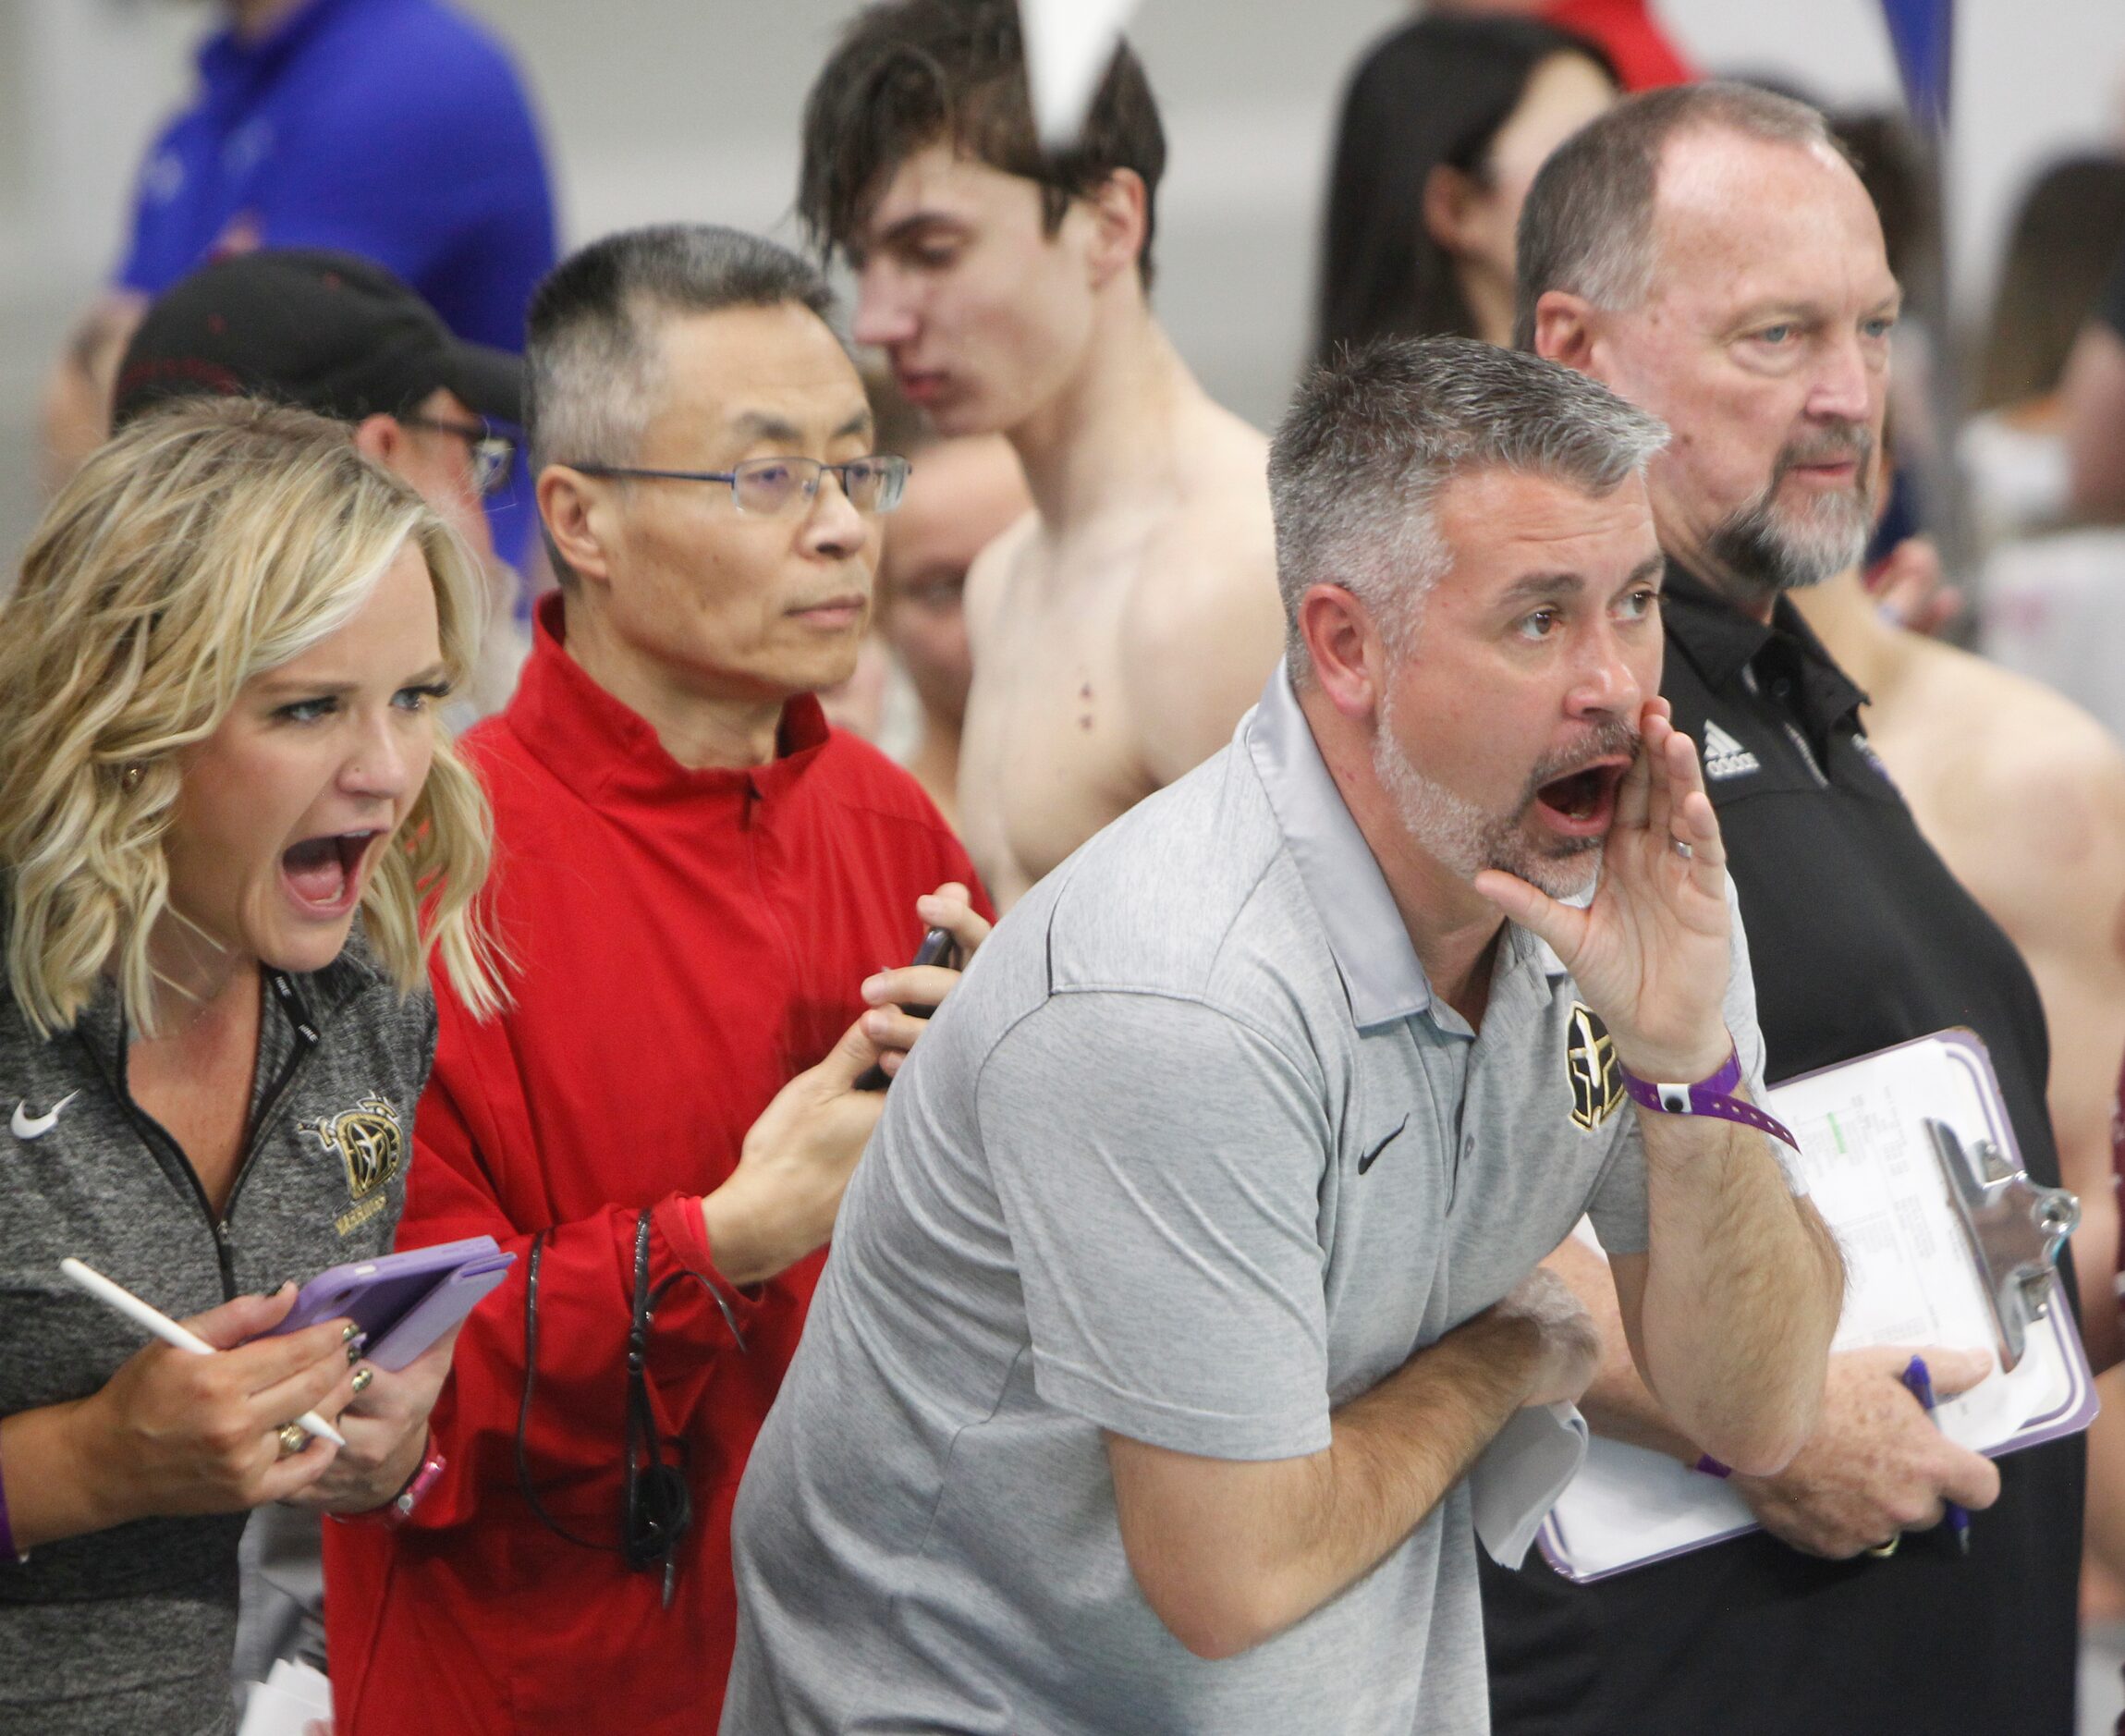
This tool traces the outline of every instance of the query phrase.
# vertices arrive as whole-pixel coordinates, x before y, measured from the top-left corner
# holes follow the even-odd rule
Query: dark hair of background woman
[[[1345,97],[1334,161],[1318,306],[1316,355],[1325,360],[1338,347],[1386,336],[1478,336],[1450,256],[1431,238],[1423,218],[1424,187],[1433,168],[1445,164],[1480,178],[1496,136],[1519,105],[1535,68],[1557,54],[1578,53],[1616,78],[1609,57],[1593,43],[1527,18],[1436,15],[1400,28],[1375,45],[1360,65]]]
[[[2029,183],[2012,226],[1983,350],[1976,409],[1995,410],[2046,397],[2057,389],[2079,331],[2096,310],[2125,240],[2125,161],[2103,152],[2068,156],[2047,165]]]

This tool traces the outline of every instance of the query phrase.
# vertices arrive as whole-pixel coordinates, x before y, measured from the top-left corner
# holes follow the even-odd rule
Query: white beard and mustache
[[[1862,424],[1846,421],[1789,444],[1779,454],[1765,489],[1755,501],[1735,512],[1714,530],[1707,541],[1706,551],[1721,568],[1766,595],[1817,584],[1859,564],[1873,528],[1875,486],[1875,435]],[[1849,491],[1823,495],[1804,509],[1783,508],[1777,503],[1779,488],[1790,471],[1799,466],[1849,458],[1856,460],[1856,484]]]

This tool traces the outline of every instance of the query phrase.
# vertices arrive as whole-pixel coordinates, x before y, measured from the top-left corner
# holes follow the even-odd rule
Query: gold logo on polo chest
[[[326,1150],[339,1155],[346,1172],[351,1200],[361,1201],[389,1182],[398,1172],[404,1154],[404,1136],[392,1105],[378,1096],[361,1099],[357,1107],[320,1120],[299,1122],[299,1131],[315,1134]]]
[[[1626,1099],[1620,1065],[1611,1038],[1600,1018],[1582,1003],[1574,1002],[1569,1016],[1566,1064],[1571,1096],[1571,1121],[1582,1130],[1592,1131],[1608,1119]]]

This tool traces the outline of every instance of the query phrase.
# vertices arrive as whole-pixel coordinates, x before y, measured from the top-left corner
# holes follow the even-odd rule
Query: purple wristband
[[[1742,1080],[1737,1050],[1730,1050],[1727,1062],[1708,1079],[1690,1084],[1648,1082],[1619,1067],[1625,1092],[1640,1106],[1655,1113],[1717,1118],[1749,1126],[1799,1150],[1798,1143],[1789,1129],[1765,1111],[1730,1094]]]
[[[25,1563],[29,1560],[29,1551],[18,1549],[13,1534],[6,1503],[4,1467],[0,1465],[0,1565],[11,1560],[18,1564]]]

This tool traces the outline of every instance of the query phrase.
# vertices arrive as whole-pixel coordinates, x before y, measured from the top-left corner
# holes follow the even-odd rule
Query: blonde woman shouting
[[[425,961],[439,952],[469,1002],[496,1004],[493,956],[470,917],[490,851],[485,802],[437,724],[438,704],[470,665],[478,591],[467,556],[417,495],[357,455],[343,426],[238,399],[189,405],[143,420],[100,451],[51,506],[0,614],[0,1730],[225,1730],[240,1534],[247,1509],[280,1499],[343,1514],[386,1510],[432,1475],[426,1421],[448,1366],[448,1341],[395,1375],[349,1360],[338,1320],[264,1339],[291,1305],[288,1282],[390,1248],[435,1029]],[[66,1284],[57,1262],[78,1255],[218,1347],[209,1357],[163,1348]],[[287,1425],[310,1410],[338,1423],[345,1449]]]

